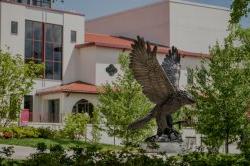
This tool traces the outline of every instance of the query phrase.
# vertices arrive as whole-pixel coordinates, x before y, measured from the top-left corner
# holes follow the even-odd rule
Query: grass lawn
[[[13,145],[23,146],[32,147],[36,147],[37,144],[42,142],[46,144],[49,148],[52,145],[60,144],[61,145],[66,149],[69,149],[70,147],[79,146],[83,147],[85,146],[94,145],[88,142],[80,141],[65,139],[52,139],[34,138],[27,138],[21,139],[13,138],[11,139],[0,139],[0,144]],[[120,150],[123,148],[120,146],[111,145],[105,144],[94,144],[101,148],[101,150],[105,151],[108,150]]]

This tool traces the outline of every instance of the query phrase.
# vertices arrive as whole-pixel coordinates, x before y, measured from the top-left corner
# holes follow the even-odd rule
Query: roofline
[[[62,13],[76,15],[81,16],[85,16],[85,14],[75,12],[67,11],[56,9],[49,8],[36,6],[25,4],[18,3],[14,2],[11,2],[7,0],[0,0],[0,4],[1,2],[5,3],[17,5],[24,6],[28,8],[32,8],[41,10],[45,10],[53,12]]]
[[[80,94],[78,93],[83,94],[94,94],[92,95],[96,94],[100,94],[97,92],[92,92],[86,91],[82,92],[84,91],[80,92],[82,91],[77,91],[63,90],[57,90],[53,91],[41,92],[36,92],[36,95],[40,96],[52,94],[65,93],[76,93]]]
[[[41,89],[36,91],[36,95],[46,95],[50,94],[63,93],[77,93],[92,94],[99,94],[98,89],[96,92],[90,91],[82,91],[78,90],[80,91],[73,90],[63,89],[51,90],[51,88],[55,88],[61,86],[69,85],[73,83],[83,83],[87,85],[95,86],[97,86],[89,83],[88,83],[80,81],[73,81],[75,82],[71,82],[66,84],[62,84],[58,86],[53,86],[45,89]]]
[[[193,2],[185,0],[169,0],[169,2],[183,4],[194,6],[202,7],[206,8],[210,8],[219,10],[230,11],[230,8],[225,7],[221,6],[211,5],[203,3]]]
[[[79,49],[88,47],[92,47],[96,46],[97,47],[101,47],[115,49],[120,49],[124,51],[128,51],[132,50],[131,47],[127,47],[119,45],[111,44],[96,42],[91,42],[83,44],[75,45],[75,48]],[[201,58],[205,58],[209,59],[210,58],[209,54],[199,53],[195,53],[186,51],[182,51],[180,50],[179,52],[182,57],[189,56],[187,57]],[[157,52],[161,54],[165,54],[164,55],[169,51],[158,50]],[[166,49],[170,49],[168,48],[170,47],[166,48]]]
[[[103,16],[97,17],[92,19],[86,20],[86,23],[90,22],[95,21],[109,17],[110,17],[126,13],[134,11],[140,9],[147,8],[149,7],[158,5],[166,3],[172,3],[170,2],[175,3],[184,4],[193,6],[197,6],[207,8],[215,9],[219,10],[230,11],[230,9],[225,7],[213,5],[206,4],[202,3],[194,2],[190,2],[186,0],[162,0],[162,1],[154,3],[151,3],[146,5],[133,8],[121,11],[120,11],[110,14]]]

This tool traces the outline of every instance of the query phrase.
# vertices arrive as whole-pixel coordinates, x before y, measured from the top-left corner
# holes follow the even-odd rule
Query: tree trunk
[[[227,134],[225,142],[225,153],[228,154],[229,152],[229,141],[228,134]]]

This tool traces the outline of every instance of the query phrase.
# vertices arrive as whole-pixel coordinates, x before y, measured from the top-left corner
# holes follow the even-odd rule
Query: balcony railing
[[[51,8],[52,1],[50,0],[0,0],[1,1],[9,2],[18,3],[22,4],[35,6],[42,7]]]

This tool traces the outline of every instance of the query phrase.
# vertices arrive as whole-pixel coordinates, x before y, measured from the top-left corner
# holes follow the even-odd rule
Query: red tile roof
[[[90,33],[86,33],[85,35],[85,39],[86,43],[77,45],[74,47],[79,48],[83,48],[93,46],[104,47],[118,49],[127,50],[131,50],[131,44],[134,42],[131,40],[127,39],[113,36],[101,34]],[[195,53],[181,50],[179,51],[182,56],[201,57],[209,58],[209,55],[207,54]],[[168,52],[170,48],[166,46],[158,46],[158,53],[166,54]]]
[[[37,91],[37,95],[44,95],[54,93],[76,93],[93,94],[98,94],[97,87],[95,85],[89,84],[79,81],[67,84],[65,84],[60,86],[56,86],[44,89]]]

